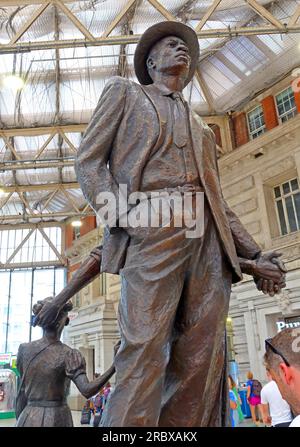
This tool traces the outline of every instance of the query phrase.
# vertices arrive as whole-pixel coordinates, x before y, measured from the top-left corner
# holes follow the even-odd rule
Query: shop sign
[[[290,328],[300,328],[300,318],[299,321],[295,321],[289,322],[282,321],[276,322],[277,328],[278,333],[282,331],[283,329]]]
[[[10,353],[0,353],[0,365],[7,365],[7,364],[9,365],[11,361],[11,358],[12,354]]]
[[[71,321],[72,321],[78,317],[78,312],[68,312],[68,316],[70,320]]]

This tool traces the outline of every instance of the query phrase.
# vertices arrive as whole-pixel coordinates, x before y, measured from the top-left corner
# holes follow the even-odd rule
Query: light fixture
[[[25,84],[23,79],[19,76],[15,75],[8,75],[4,77],[3,76],[2,82],[3,86],[8,89],[15,91],[19,90],[23,88]]]
[[[72,221],[71,225],[74,227],[80,227],[82,226],[82,222],[79,220],[76,220]]]
[[[232,323],[232,318],[231,317],[227,317],[227,323],[230,323],[228,324]]]

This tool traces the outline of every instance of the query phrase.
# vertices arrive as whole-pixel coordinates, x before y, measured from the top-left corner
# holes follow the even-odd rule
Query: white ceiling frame
[[[288,23],[288,26],[292,26],[296,25],[300,16],[300,4],[299,4],[296,9],[293,15]]]
[[[203,17],[196,27],[195,30],[197,32],[201,31],[204,26],[207,22],[211,16],[217,8],[221,2],[223,0],[214,0],[213,4],[212,4]]]
[[[59,253],[59,252],[53,243],[50,239],[45,232],[43,228],[38,227],[37,230],[41,233],[43,237],[47,242],[50,247],[54,252],[57,257],[61,262],[63,264],[67,263],[66,262],[66,258],[63,257],[61,253]]]
[[[103,38],[108,37],[111,33],[124,17],[130,9],[137,1],[138,0],[129,0],[123,9],[117,16],[110,24],[107,29],[106,29],[102,35]]]
[[[14,156],[16,160],[21,160],[21,158],[16,151],[14,147],[10,142],[8,138],[6,137],[4,133],[1,132],[0,134],[0,138],[2,138],[5,144],[5,145],[11,152]]]
[[[62,188],[59,190],[61,190],[67,199],[68,201],[71,205],[75,212],[80,213],[80,211],[73,199],[70,195],[66,189]]]
[[[35,231],[34,227],[33,229],[31,229],[25,237],[16,248],[6,261],[5,264],[10,264],[12,260],[17,254],[21,249],[27,241]]]
[[[208,104],[210,113],[213,113],[215,109],[214,108],[214,100],[212,95],[199,69],[200,68],[197,68],[195,74],[195,78],[196,78],[207,103]]]
[[[81,33],[85,36],[87,40],[92,41],[96,40],[95,39],[95,38],[82,23],[70,10],[70,9],[66,7],[64,3],[60,0],[52,0],[52,4],[57,6],[69,19]]]
[[[147,0],[154,8],[164,16],[167,20],[172,21],[178,21],[176,17],[171,14],[166,8],[164,8],[158,0]]]
[[[15,192],[10,192],[7,197],[6,196],[4,200],[0,205],[0,210],[5,206],[10,199],[14,193]]]
[[[41,210],[42,213],[47,207],[57,193],[58,191],[59,193],[59,188],[58,188],[54,190],[50,195],[43,206]]]
[[[58,132],[61,136],[65,142],[74,153],[77,154],[77,150],[76,148],[66,135],[62,129],[61,128]]]
[[[37,153],[34,158],[34,160],[40,159],[39,158],[48,145],[52,140],[56,134],[57,133],[54,129],[48,138],[42,146],[43,147],[39,148]]]
[[[10,41],[9,45],[12,45],[16,43],[25,33],[40,16],[52,2],[47,1],[40,6],[31,17],[21,28]]]
[[[266,8],[261,5],[255,0],[245,0],[246,3],[259,15],[277,28],[280,29],[284,29],[285,27],[282,22],[281,22],[270,13]]]

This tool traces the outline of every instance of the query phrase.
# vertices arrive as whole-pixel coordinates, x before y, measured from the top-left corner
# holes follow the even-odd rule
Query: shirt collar
[[[150,88],[155,92],[161,95],[162,96],[170,96],[174,93],[176,93],[184,100],[183,94],[180,92],[169,89],[166,86],[162,85],[157,85],[151,84],[147,87]]]

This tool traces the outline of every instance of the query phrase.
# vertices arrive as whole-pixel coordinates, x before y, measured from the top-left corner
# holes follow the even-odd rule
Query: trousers
[[[101,427],[157,427],[191,427],[228,426],[228,398],[226,360],[226,325],[232,281],[232,272],[224,253],[208,204],[204,201],[204,232],[201,238],[187,238],[185,228],[157,228],[133,229],[130,234],[131,238],[124,267],[121,273],[122,285],[118,316],[121,339],[121,345],[115,359],[116,375],[116,385],[102,416]]]

